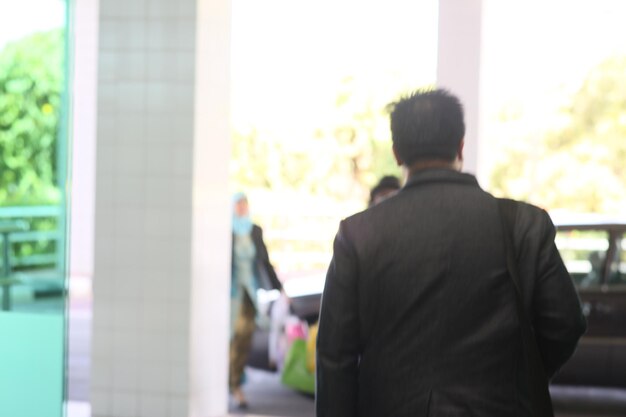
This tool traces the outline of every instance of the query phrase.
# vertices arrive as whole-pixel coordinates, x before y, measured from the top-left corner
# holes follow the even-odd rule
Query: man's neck
[[[407,167],[409,175],[410,176],[422,170],[435,168],[442,169],[448,169],[457,171],[461,171],[462,165],[461,161],[458,158],[452,161],[442,160],[424,160],[418,161]]]

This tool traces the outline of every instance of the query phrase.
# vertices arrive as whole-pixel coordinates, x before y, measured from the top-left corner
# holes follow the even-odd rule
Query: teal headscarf
[[[234,193],[232,201],[233,205],[232,230],[235,235],[247,235],[251,233],[253,227],[253,223],[248,215],[240,217],[235,211],[235,205],[240,201],[247,198],[243,192]]]

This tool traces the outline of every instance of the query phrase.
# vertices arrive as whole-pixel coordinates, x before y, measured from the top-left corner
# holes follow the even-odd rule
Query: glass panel
[[[16,417],[58,417],[63,415],[66,276],[66,211],[67,99],[67,8],[65,0],[22,0],[13,3],[0,14],[0,341],[0,415]]]
[[[601,285],[603,267],[609,245],[608,234],[606,231],[599,231],[591,230],[587,231],[575,230],[569,231],[558,231],[556,238],[556,243],[565,264],[576,285],[581,288],[595,287]]]

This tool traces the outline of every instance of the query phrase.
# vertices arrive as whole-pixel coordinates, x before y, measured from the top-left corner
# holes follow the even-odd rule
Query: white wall
[[[94,242],[94,202],[95,177],[96,115],[98,31],[98,0],[82,0],[73,3],[73,73],[72,86],[73,92],[72,105],[72,149],[70,226],[70,276],[91,278],[93,274]]]
[[[464,171],[479,174],[480,118],[480,84],[482,37],[482,0],[439,0],[439,12],[437,85],[448,89],[459,97],[464,105],[466,129],[464,159]]]
[[[191,358],[191,416],[200,417],[221,415],[226,412],[228,360],[231,247],[231,201],[228,187],[230,150],[230,38],[231,6],[229,0],[198,0],[197,16],[196,53],[195,123],[193,173],[192,273]]]

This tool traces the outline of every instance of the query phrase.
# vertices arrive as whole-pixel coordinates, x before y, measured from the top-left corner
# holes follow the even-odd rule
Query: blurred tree
[[[247,189],[252,188],[273,188],[267,175],[268,167],[268,162],[269,144],[259,140],[259,134],[255,129],[248,132],[233,131],[232,139],[232,151],[230,168],[232,177],[237,186]]]
[[[233,136],[231,174],[238,188],[265,188],[277,191],[287,189],[304,191],[315,195],[330,196],[339,199],[366,199],[370,188],[383,175],[400,175],[400,171],[393,158],[388,130],[388,118],[383,107],[378,112],[371,99],[356,96],[351,78],[345,78],[335,101],[336,110],[334,122],[319,127],[313,132],[303,131],[300,137],[290,140],[268,136],[254,130],[245,133],[236,131]]]
[[[59,191],[56,183],[57,167],[57,139],[61,108],[61,95],[63,84],[64,32],[60,29],[43,33],[39,33],[7,45],[0,53],[0,205],[46,204],[58,201]]]
[[[547,132],[543,137],[529,138],[526,144],[512,144],[490,175],[493,192],[531,201],[549,209],[564,209],[578,211],[616,213],[622,212],[626,201],[626,105],[626,57],[613,57],[601,63],[590,72],[568,106],[562,110],[565,122],[562,128]]]

